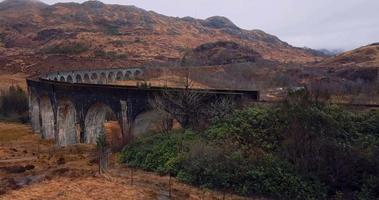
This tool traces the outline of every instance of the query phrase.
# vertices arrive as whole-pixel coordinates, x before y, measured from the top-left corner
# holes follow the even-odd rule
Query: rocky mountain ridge
[[[0,3],[0,68],[13,71],[21,71],[29,73],[67,69],[107,67],[123,67],[154,62],[160,63],[171,62],[179,62],[186,53],[204,44],[222,42],[234,42],[246,49],[256,52],[264,59],[287,63],[308,63],[321,60],[325,57],[307,49],[293,47],[274,36],[259,30],[245,30],[238,27],[225,17],[216,16],[203,20],[189,17],[181,18],[165,16],[151,11],[146,11],[134,6],[110,5],[97,1],[89,1],[82,3],[60,3],[49,5],[33,0],[6,0]]]

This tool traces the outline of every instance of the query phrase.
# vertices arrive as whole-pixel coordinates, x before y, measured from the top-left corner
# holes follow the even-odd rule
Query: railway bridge
[[[149,99],[161,94],[162,90],[170,90],[173,92],[181,92],[181,88],[140,87],[136,86],[128,86],[118,85],[116,81],[129,80],[143,77],[144,69],[140,68],[126,68],[122,69],[84,70],[49,73],[41,76],[28,78],[27,81],[29,96],[29,110],[32,127],[34,132],[41,134],[44,139],[54,140],[57,145],[62,146],[80,143],[95,144],[98,136],[104,129],[104,123],[109,122],[115,122],[119,130],[119,134],[112,135],[112,140],[126,143],[154,128],[162,120],[160,114],[153,110],[149,104]],[[212,96],[231,96],[237,100],[241,100],[246,99],[254,101],[259,98],[259,91],[230,90],[208,89],[207,90],[195,89],[193,92],[206,93]]]

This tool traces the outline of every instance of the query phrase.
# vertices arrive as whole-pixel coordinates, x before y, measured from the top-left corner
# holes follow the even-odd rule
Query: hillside
[[[75,3],[61,3],[49,5],[33,0],[4,0],[0,5],[0,68],[10,71],[20,71],[29,73],[54,70],[96,67],[119,67],[142,64],[152,62],[178,62],[186,52],[203,44],[221,41],[232,41],[252,50],[258,53],[265,59],[282,62],[305,63],[320,60],[324,57],[312,50],[293,47],[274,36],[259,30],[244,30],[238,27],[226,18],[217,16],[202,20],[189,17],[181,18],[169,17],[150,11],[146,11],[133,6],[112,5],[104,4],[98,1],[88,1],[81,4]]]
[[[370,67],[379,67],[379,43],[373,43],[373,44],[365,46],[337,55],[337,56],[326,59],[321,63],[322,65],[335,66],[343,67],[344,66]]]
[[[227,42],[219,41],[219,42],[203,44],[186,53],[183,57],[181,64],[187,66],[200,66],[219,65],[239,63],[254,62],[262,58],[260,54],[249,48],[245,47],[233,42]]]

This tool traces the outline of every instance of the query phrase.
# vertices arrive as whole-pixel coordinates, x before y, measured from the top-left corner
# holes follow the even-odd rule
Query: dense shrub
[[[208,129],[207,134],[211,140],[220,140],[224,142],[226,141],[236,143],[243,147],[250,149],[261,149],[267,151],[276,149],[279,145],[280,138],[284,123],[278,116],[277,110],[269,108],[265,108],[261,107],[255,108],[252,107],[245,110],[236,112],[235,114],[227,118],[228,119],[221,120]]]
[[[174,173],[179,169],[176,165],[179,161],[179,154],[183,147],[183,142],[189,142],[197,139],[198,137],[191,132],[187,131],[186,133],[159,134],[155,134],[138,140],[132,144],[125,147],[122,154],[121,159],[125,162],[130,166],[136,166],[146,170],[159,172],[164,174],[167,173]]]
[[[297,174],[292,165],[279,159],[272,155],[267,155],[255,157],[246,157],[242,151],[234,147],[228,147],[211,144],[200,144],[192,146],[187,153],[186,151],[182,156],[182,162],[177,177],[181,181],[195,185],[227,191],[234,192],[247,196],[254,195],[262,195],[284,199],[322,199],[325,195],[324,187],[318,182]]]
[[[286,120],[287,127],[284,132],[284,139],[281,143],[282,148],[279,154],[283,158],[294,164],[299,172],[305,175],[310,175],[315,176],[326,185],[328,186],[329,194],[334,194],[338,191],[347,193],[354,192],[361,192],[365,188],[367,177],[379,177],[379,171],[377,159],[377,150],[379,145],[377,123],[378,115],[377,111],[358,113],[351,112],[334,106],[323,105],[319,103],[310,101],[309,97],[303,91],[299,94],[295,94],[294,99],[291,99],[282,107],[281,112]],[[377,182],[370,185],[379,190]],[[373,195],[378,195],[373,189],[372,191]],[[375,179],[370,179],[374,182]]]
[[[322,185],[312,180],[304,178],[298,174],[290,164],[282,161],[275,157],[268,155],[261,157],[245,157],[244,153],[234,146],[220,146],[196,135],[188,130],[186,133],[158,134],[143,138],[126,147],[121,155],[121,159],[130,166],[142,168],[146,170],[153,171],[163,174],[170,174],[176,176],[180,180],[187,183],[199,186],[216,189],[234,192],[245,195],[260,194],[275,197],[279,197],[287,199],[310,199],[323,198],[324,193]]]
[[[170,173],[182,181],[194,185],[235,192],[248,196],[257,194],[280,199],[318,199],[331,198],[372,199],[379,198],[379,111],[354,112],[332,105],[327,105],[313,101],[306,91],[293,92],[285,103],[277,107],[251,107],[218,120],[202,134],[187,133],[163,134],[153,135],[139,140],[125,148],[122,154],[123,161],[142,168],[163,173]]]

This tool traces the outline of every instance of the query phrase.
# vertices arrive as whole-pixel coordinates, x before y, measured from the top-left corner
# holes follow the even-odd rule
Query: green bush
[[[183,134],[179,133],[167,134],[156,134],[146,137],[139,139],[132,144],[125,147],[121,155],[121,160],[126,163],[130,166],[135,166],[149,171],[153,171],[158,172],[164,174],[171,173],[175,174],[178,170],[178,166],[177,165],[180,159],[180,152],[183,147],[183,141],[188,142],[196,139],[198,137],[191,132],[187,131],[187,132]]]
[[[281,136],[283,130],[284,122],[278,116],[277,110],[268,108],[258,107],[252,107],[245,110],[236,112],[236,113],[227,119],[221,120],[217,123],[210,127],[207,132],[207,135],[212,139],[237,143],[243,147],[250,149],[261,149],[266,151],[270,151],[278,148]]]
[[[177,178],[184,182],[199,186],[210,188],[235,192],[247,196],[259,194],[276,198],[287,199],[322,199],[325,195],[324,187],[318,182],[303,177],[296,173],[293,166],[271,155],[267,155],[256,157],[246,157],[238,148],[221,146],[214,144],[204,144],[200,143],[191,147],[190,150],[183,155],[182,163]]]
[[[377,122],[378,116],[377,111],[365,112],[351,112],[335,106],[330,106],[311,101],[305,94],[299,94],[291,99],[282,107],[280,112],[286,120],[287,127],[284,132],[284,139],[281,143],[281,149],[279,155],[283,158],[296,166],[297,171],[304,175],[310,175],[315,176],[328,187],[328,194],[335,194],[340,191],[348,193],[361,191],[364,187],[365,177],[370,176],[379,177],[378,157],[377,150],[379,146],[378,128]]]
[[[314,199],[337,198],[372,199],[379,198],[379,111],[354,112],[335,106],[312,101],[306,91],[299,91],[291,94],[288,100],[284,104],[277,107],[251,107],[216,121],[203,134],[185,133],[161,134],[145,137],[126,147],[122,153],[123,161],[134,166],[162,173],[170,173],[184,182],[199,186],[234,192],[248,196],[257,194],[280,199]]]
[[[254,157],[246,157],[242,151],[232,144],[218,145],[189,132],[182,134],[178,133],[170,134],[158,134],[143,138],[125,148],[121,154],[122,161],[131,166],[138,167],[163,174],[171,174],[177,177],[181,181],[198,186],[214,189],[224,190],[238,193],[243,195],[247,195],[259,194],[278,198],[293,199],[322,199],[325,195],[324,188],[320,183],[303,177],[297,174],[293,166],[271,155],[266,155],[260,158]]]

